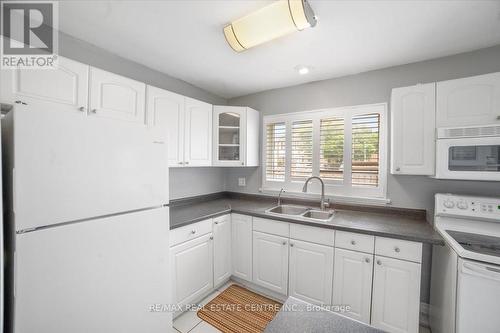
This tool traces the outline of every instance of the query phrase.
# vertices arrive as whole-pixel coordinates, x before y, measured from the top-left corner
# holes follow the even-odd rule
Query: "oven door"
[[[477,180],[490,181],[500,181],[500,137],[484,137],[480,138],[437,139],[436,160],[436,178],[443,179]]]
[[[456,333],[470,333],[474,332],[489,333],[498,333],[500,329],[500,304],[498,301],[500,298],[500,266],[491,265],[484,263],[459,259],[458,268],[457,291],[456,318]]]

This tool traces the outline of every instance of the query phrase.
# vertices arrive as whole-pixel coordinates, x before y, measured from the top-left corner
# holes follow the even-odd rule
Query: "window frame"
[[[344,119],[344,161],[343,180],[325,180],[325,194],[331,196],[365,198],[379,198],[386,199],[387,191],[387,174],[388,170],[387,153],[389,144],[388,137],[387,111],[388,107],[387,103],[370,104],[314,110],[263,116],[262,153],[262,190],[278,191],[282,188],[290,192],[301,192],[305,179],[291,179],[291,150],[292,122],[312,120],[313,124],[313,156],[312,176],[319,176],[320,162],[320,120],[335,117],[340,117]],[[352,120],[354,116],[378,113],[380,117],[379,140],[379,183],[377,187],[352,184]],[[285,122],[285,177],[283,181],[266,179],[267,148],[266,141],[266,129],[268,124]],[[318,181],[312,181],[308,187],[308,193],[317,194],[321,192],[321,187]]]

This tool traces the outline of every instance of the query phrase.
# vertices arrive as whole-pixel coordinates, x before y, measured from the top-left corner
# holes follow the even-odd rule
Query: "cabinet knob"
[[[395,252],[398,253],[400,252],[400,248],[396,246],[394,249]]]
[[[91,112],[95,114],[97,113],[97,109],[92,109]]]
[[[241,165],[244,165],[244,162],[241,162]]]
[[[293,247],[295,245],[292,243],[290,243],[290,247]]]
[[[182,162],[178,162],[179,165],[182,165],[184,163]]]
[[[183,163],[187,165],[190,163],[187,161],[185,162]]]
[[[498,115],[497,118],[497,120],[500,120],[500,115]]]
[[[282,244],[285,245],[288,243],[285,241],[283,241]]]
[[[402,170],[401,169],[400,167],[396,167],[396,171],[398,172]]]
[[[365,262],[368,263],[370,263],[370,258],[365,258]]]
[[[381,260],[377,260],[377,265],[381,265],[382,264]]]
[[[210,240],[213,240],[213,236],[210,236]]]
[[[356,245],[356,241],[355,240],[351,240],[351,245]]]
[[[78,108],[79,111],[84,112],[85,111],[85,107],[82,106]]]
[[[214,222],[214,224],[218,225],[219,222],[215,221],[217,222]]]
[[[191,232],[191,234],[195,234],[196,232],[197,231],[193,229]]]
[[[16,100],[15,102],[16,104],[20,104],[23,102],[19,100]]]

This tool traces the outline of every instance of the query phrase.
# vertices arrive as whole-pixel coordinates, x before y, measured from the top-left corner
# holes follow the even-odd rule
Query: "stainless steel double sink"
[[[281,216],[285,216],[304,219],[313,221],[330,222],[334,217],[334,210],[325,210],[325,211],[301,206],[291,205],[279,205],[269,209],[265,212],[270,215]]]

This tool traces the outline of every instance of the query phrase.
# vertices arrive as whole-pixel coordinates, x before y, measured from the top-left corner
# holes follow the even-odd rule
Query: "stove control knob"
[[[468,208],[468,206],[467,202],[463,201],[459,201],[457,204],[457,208],[462,209],[460,210],[464,210]]]
[[[455,206],[454,202],[450,200],[445,200],[443,203],[444,207],[447,208],[451,209],[452,208]]]

